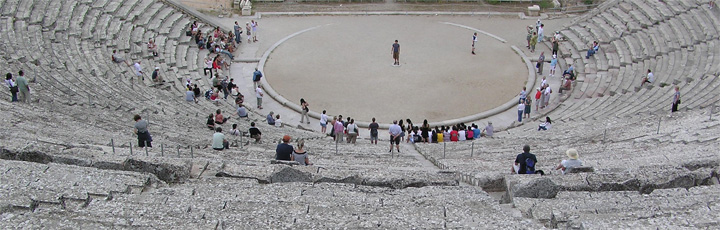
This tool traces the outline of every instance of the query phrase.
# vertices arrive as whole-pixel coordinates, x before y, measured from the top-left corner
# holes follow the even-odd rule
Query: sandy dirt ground
[[[366,120],[372,117],[385,121],[407,117],[414,120],[428,119],[434,121],[463,117],[485,111],[500,105],[515,97],[527,80],[527,69],[507,43],[503,43],[493,38],[479,34],[475,55],[470,54],[473,31],[444,23],[444,18],[429,16],[357,16],[352,17],[296,18],[292,22],[302,21],[323,26],[289,39],[275,50],[264,67],[266,78],[273,88],[289,100],[298,103],[301,97],[313,104],[314,110],[326,109],[334,114],[341,114]],[[400,67],[392,66],[391,45],[396,38],[401,46]],[[268,24],[273,20],[288,20],[284,18],[264,18],[263,23]]]

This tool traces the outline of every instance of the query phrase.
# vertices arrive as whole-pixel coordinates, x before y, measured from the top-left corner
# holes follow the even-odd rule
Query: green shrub
[[[549,9],[554,8],[554,6],[551,0],[541,0],[538,5],[539,5],[541,9]]]

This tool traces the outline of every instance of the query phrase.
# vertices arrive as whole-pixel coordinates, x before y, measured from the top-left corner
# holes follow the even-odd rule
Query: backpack
[[[205,98],[209,100],[211,96],[211,94],[214,92],[211,90],[209,90],[205,92]]]
[[[530,158],[526,158],[525,162],[526,164],[526,174],[535,174],[535,162]]]

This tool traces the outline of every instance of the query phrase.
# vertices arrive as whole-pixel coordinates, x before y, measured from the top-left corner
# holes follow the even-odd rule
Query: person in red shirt
[[[459,134],[457,130],[457,127],[455,126],[453,126],[452,131],[450,133],[450,140],[453,142],[457,142],[459,139]]]

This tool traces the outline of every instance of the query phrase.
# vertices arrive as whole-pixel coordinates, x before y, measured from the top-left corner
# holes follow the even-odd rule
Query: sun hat
[[[579,158],[578,153],[576,149],[571,149],[573,148],[566,150],[566,155],[571,159],[577,160]]]

